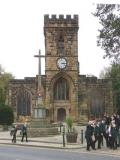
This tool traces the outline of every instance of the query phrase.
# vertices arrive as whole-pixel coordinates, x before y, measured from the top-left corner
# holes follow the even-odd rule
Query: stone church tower
[[[75,119],[73,120],[77,120],[78,114],[78,78],[79,69],[78,62],[78,16],[76,15],[72,18],[68,14],[65,19],[63,15],[59,15],[59,18],[56,18],[56,15],[52,15],[51,19],[48,15],[45,15],[44,19],[44,23],[45,45],[45,56],[46,54],[45,63],[46,87],[46,101],[45,106],[49,109],[50,109],[51,116],[54,121],[57,121],[64,120],[66,116],[72,115],[71,116]]]
[[[65,17],[60,14],[58,19],[55,14],[50,17],[46,14],[44,17],[44,25],[45,47],[45,75],[42,75],[43,96],[44,104],[46,109],[46,113],[47,119],[51,122],[65,121],[66,116],[72,116],[73,120],[78,122],[83,121],[87,121],[88,119],[93,117],[98,118],[102,117],[105,112],[109,114],[113,113],[114,109],[113,107],[112,90],[112,83],[108,80],[97,79],[97,78],[93,76],[91,77],[87,77],[79,74],[78,49],[78,32],[79,26],[78,15],[74,15],[73,18],[69,15]],[[22,115],[27,116],[32,116],[33,109],[36,105],[36,97],[38,80],[37,76],[35,77],[28,77],[22,80],[15,79],[10,81],[9,86],[8,102],[14,109],[16,116],[18,117]]]

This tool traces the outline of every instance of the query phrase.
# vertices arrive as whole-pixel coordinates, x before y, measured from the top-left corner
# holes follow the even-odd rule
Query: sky
[[[21,79],[25,77],[35,77],[38,73],[38,59],[33,56],[37,54],[40,48],[43,55],[44,53],[45,55],[43,25],[44,27],[44,14],[50,14],[48,15],[57,14],[55,15],[64,14],[64,15],[71,14],[71,15],[78,14],[79,16],[79,21],[78,42],[78,57],[80,64],[80,74],[89,75],[93,75],[99,77],[100,72],[106,67],[109,66],[110,63],[108,59],[103,59],[104,51],[99,47],[97,47],[97,40],[98,30],[100,26],[98,19],[90,13],[94,11],[96,3],[120,3],[120,0],[83,0],[85,1],[79,0],[58,0],[60,1],[54,0],[0,0],[0,63],[6,72],[12,73],[17,79]],[[42,59],[42,73],[43,75],[45,70],[44,63],[44,59]]]

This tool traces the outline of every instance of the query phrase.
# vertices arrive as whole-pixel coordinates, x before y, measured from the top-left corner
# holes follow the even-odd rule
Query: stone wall
[[[96,78],[98,77],[87,77],[84,75],[80,75],[79,78],[79,92],[78,97],[79,97],[78,101],[79,105],[79,119],[83,119],[83,121],[88,120],[90,118],[92,118],[91,109],[92,104],[90,103],[96,103],[96,102],[98,98],[98,102],[102,104],[101,105],[99,104],[101,108],[99,108],[99,113],[101,110],[100,116],[96,115],[97,118],[101,118],[105,112],[111,115],[114,112],[113,101],[112,84],[110,80],[98,79]],[[88,119],[85,118],[87,117]]]

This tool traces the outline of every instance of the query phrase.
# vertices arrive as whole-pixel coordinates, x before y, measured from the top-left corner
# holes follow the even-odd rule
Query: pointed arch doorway
[[[66,117],[66,110],[63,108],[59,108],[57,111],[57,121],[65,121]]]

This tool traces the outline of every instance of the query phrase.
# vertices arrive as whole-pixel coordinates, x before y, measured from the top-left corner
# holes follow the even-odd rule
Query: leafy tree
[[[14,114],[12,108],[9,106],[4,104],[0,104],[0,124],[3,125],[11,125],[14,121]]]
[[[103,71],[102,72],[100,76],[102,78],[108,78],[112,80],[113,89],[114,97],[114,105],[116,105],[117,111],[120,115],[120,62],[119,64],[117,63],[112,63],[110,67],[107,68]]]
[[[120,9],[120,5],[116,4],[97,4],[96,10],[94,14],[94,16],[98,17],[101,25],[101,29],[99,31],[98,41],[97,42],[98,46],[100,46],[104,49],[106,53],[104,57],[105,58],[107,57],[111,59],[116,62],[120,62],[120,13],[119,15]]]
[[[9,80],[13,78],[12,74],[5,72],[1,65],[0,66],[0,124],[5,125],[10,125],[12,124],[14,120],[14,116],[13,111],[11,107],[7,105],[5,105],[6,96],[9,82]]]
[[[3,68],[2,68],[0,64],[0,103],[3,103],[1,104],[5,103],[6,97],[8,86],[8,84],[9,80],[13,78],[12,74],[5,72]]]

